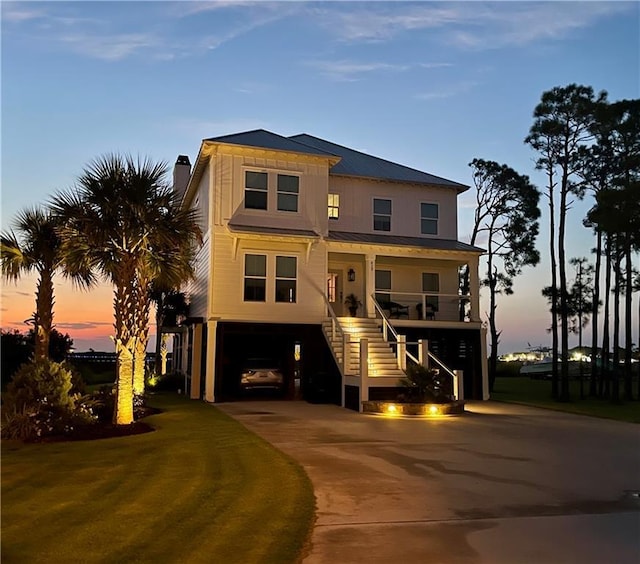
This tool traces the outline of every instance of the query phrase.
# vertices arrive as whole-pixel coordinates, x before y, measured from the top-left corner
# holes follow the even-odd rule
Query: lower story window
[[[276,256],[275,302],[280,302],[295,303],[297,298],[297,257]]]
[[[245,259],[244,286],[244,301],[249,301],[264,302],[266,298],[266,255],[258,255],[246,254]]]

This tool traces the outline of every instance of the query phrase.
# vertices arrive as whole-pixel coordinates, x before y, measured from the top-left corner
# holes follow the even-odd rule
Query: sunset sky
[[[174,164],[177,154],[188,154],[194,163],[201,139],[258,128],[289,135],[303,132],[460,182],[471,185],[469,162],[475,157],[505,162],[543,187],[545,181],[533,168],[534,152],[522,142],[532,123],[532,112],[544,90],[576,82],[608,91],[610,100],[640,97],[640,15],[638,2],[445,2],[302,2],[260,3],[223,1],[200,3],[174,2],[2,2],[2,228],[7,230],[19,209],[46,202],[56,190],[70,188],[88,161],[107,152],[131,152]],[[538,247],[544,259],[538,267],[527,269],[515,283],[515,296],[499,299],[498,322],[503,331],[502,353],[550,342],[545,329],[551,320],[539,290],[549,283],[547,216],[544,208]],[[87,294],[56,278],[55,325],[72,336],[77,350],[114,350],[110,340],[113,318],[111,288],[103,286]],[[1,327],[26,329],[24,322],[34,312],[34,280],[26,277],[17,284],[2,282]],[[569,256],[589,256],[594,238],[581,222],[590,200],[573,205],[567,242]],[[475,197],[471,189],[459,199],[459,239],[469,241]]]

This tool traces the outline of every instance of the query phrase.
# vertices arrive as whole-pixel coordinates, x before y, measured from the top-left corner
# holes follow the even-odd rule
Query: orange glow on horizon
[[[68,333],[74,341],[74,348],[80,351],[92,348],[96,350],[113,351],[111,337],[114,333],[113,292],[111,285],[103,283],[88,291],[76,288],[68,281],[58,275],[54,279],[54,327],[62,333]],[[26,332],[30,326],[23,322],[33,316],[35,305],[36,275],[23,276],[16,284],[2,279],[0,292],[1,306],[0,326],[5,330],[17,329],[22,332]],[[150,323],[150,335],[155,335],[154,316],[152,307]],[[155,343],[155,337],[150,340]]]

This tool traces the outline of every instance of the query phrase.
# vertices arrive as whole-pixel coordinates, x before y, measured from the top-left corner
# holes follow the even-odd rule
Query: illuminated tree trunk
[[[135,278],[135,259],[129,256],[122,260],[121,265],[122,270],[116,284],[114,295],[115,329],[116,333],[115,340],[117,360],[116,397],[113,422],[118,425],[126,425],[132,423],[134,419],[133,404],[133,368],[136,345],[134,333],[136,316],[136,307],[134,282]]]
[[[46,267],[39,270],[39,278],[36,291],[36,312],[34,317],[35,347],[35,356],[36,360],[45,359],[49,357],[49,344],[53,321],[53,314],[52,310],[54,301],[54,292],[52,270]]]

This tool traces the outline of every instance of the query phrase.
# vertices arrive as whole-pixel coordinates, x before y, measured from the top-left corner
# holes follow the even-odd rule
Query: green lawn
[[[38,563],[99,562],[155,562],[286,563],[298,561],[313,524],[315,503],[312,487],[304,471],[292,460],[212,406],[170,395],[155,396],[150,403],[165,411],[146,419],[157,431],[124,438],[31,445],[2,441],[2,561]]]
[[[608,400],[590,398],[580,399],[580,393],[579,382],[574,380],[570,381],[571,402],[559,402],[551,398],[551,382],[546,380],[534,380],[527,377],[497,377],[495,383],[494,390],[491,395],[491,399],[502,401],[518,403],[573,413],[620,420],[635,423],[640,423],[640,402],[636,401],[614,404]],[[585,382],[584,391],[588,394],[588,383]],[[637,388],[637,383],[634,381],[634,392]]]

